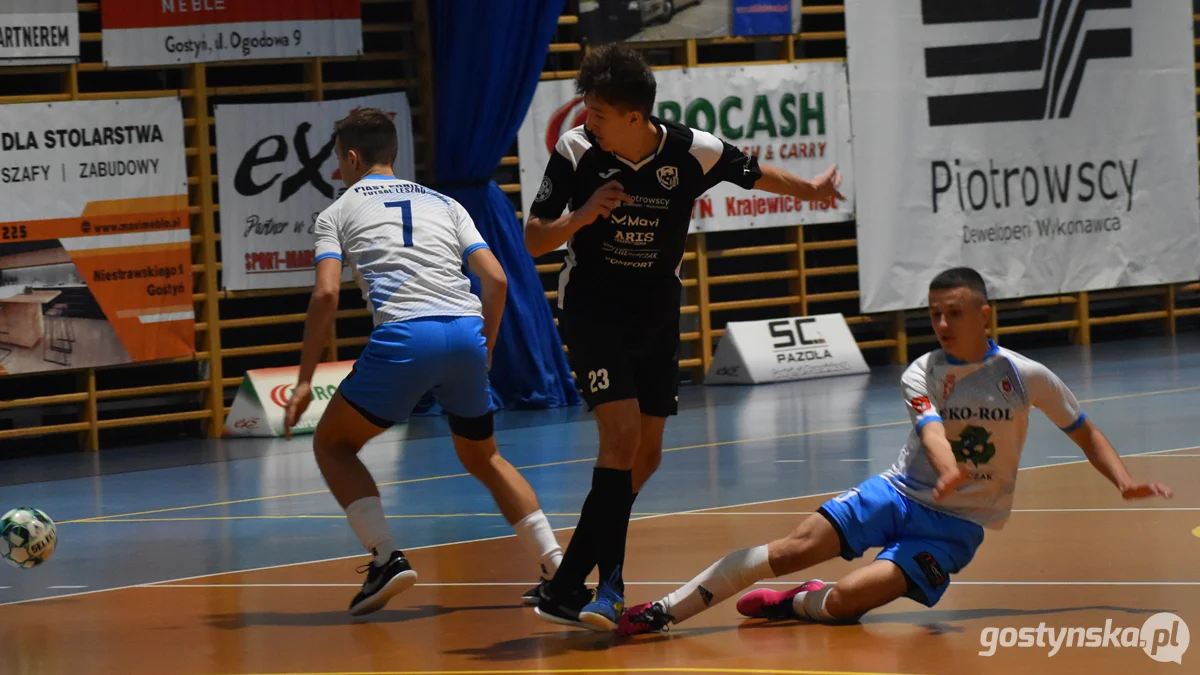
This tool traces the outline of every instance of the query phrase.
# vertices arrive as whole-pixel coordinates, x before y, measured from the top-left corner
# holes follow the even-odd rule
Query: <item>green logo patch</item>
[[[970,462],[977,466],[988,463],[994,457],[996,450],[995,445],[990,442],[991,433],[982,427],[972,426],[967,426],[960,435],[959,439],[951,442],[952,450],[958,463]]]

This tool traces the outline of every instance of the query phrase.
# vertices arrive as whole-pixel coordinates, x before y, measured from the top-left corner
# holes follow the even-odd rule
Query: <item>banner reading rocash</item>
[[[412,180],[415,176],[411,113],[405,92],[387,94],[330,101],[274,104],[216,105],[215,110],[217,136],[223,287],[232,290],[304,287],[315,283],[314,223],[318,215],[345,191],[335,152],[334,124],[359,107],[377,107],[391,116],[398,133],[398,153],[393,169],[397,177]],[[351,280],[349,268],[345,269],[344,280]]]
[[[80,50],[79,43],[79,9],[77,0],[2,0],[0,4],[0,65],[32,65],[70,63],[78,60]]]
[[[21,373],[53,369],[90,367],[191,355],[195,344],[188,195],[181,101],[175,97],[135,100],[46,103],[0,106],[0,285],[0,373]]]
[[[1182,2],[1059,0],[999,3],[952,0],[847,0],[846,9],[858,193],[858,253],[862,311],[870,313],[924,306],[930,278],[943,269],[964,264],[980,270],[996,297],[1020,297],[1193,280],[1200,276],[1200,205],[1198,199],[1195,84],[1191,4]]]

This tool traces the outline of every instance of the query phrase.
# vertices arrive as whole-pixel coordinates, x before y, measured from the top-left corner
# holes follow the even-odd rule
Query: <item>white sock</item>
[[[374,555],[374,562],[378,565],[385,564],[397,548],[386,521],[380,497],[366,497],[351,503],[345,510],[349,522],[364,548]]]
[[[767,545],[735,551],[717,562],[679,589],[661,600],[666,613],[674,617],[674,623],[679,623],[713,605],[720,603],[763,579],[773,578],[775,574],[770,566]]]
[[[552,529],[543,511],[539,509],[513,525],[514,530],[523,546],[535,556],[538,562],[542,579],[549,579],[553,577],[559,566],[563,557],[563,552],[553,533]]]
[[[826,604],[829,593],[834,589],[831,584],[820,590],[801,592],[794,596],[792,602],[794,611],[798,617],[820,623],[831,624],[854,623],[861,617],[850,617],[843,619],[839,619],[831,615],[826,608]]]

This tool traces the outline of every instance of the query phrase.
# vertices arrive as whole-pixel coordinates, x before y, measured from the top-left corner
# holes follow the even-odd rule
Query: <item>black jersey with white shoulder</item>
[[[570,308],[570,298],[594,300],[627,295],[634,288],[644,297],[660,289],[678,292],[678,269],[684,252],[694,201],[717,184],[727,181],[751,190],[762,175],[757,159],[707,132],[651,116],[650,121],[660,129],[660,143],[653,153],[636,163],[601,149],[584,125],[572,129],[559,138],[529,215],[543,219],[557,219],[566,209],[579,210],[598,188],[615,179],[634,201],[578,230],[567,244],[568,252],[559,281],[559,308]]]

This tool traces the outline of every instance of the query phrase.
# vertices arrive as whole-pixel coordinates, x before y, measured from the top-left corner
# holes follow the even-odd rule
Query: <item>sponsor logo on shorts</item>
[[[914,556],[914,560],[924,573],[926,578],[931,585],[936,588],[945,584],[947,580],[947,575],[933,556],[927,552],[921,552]]]

